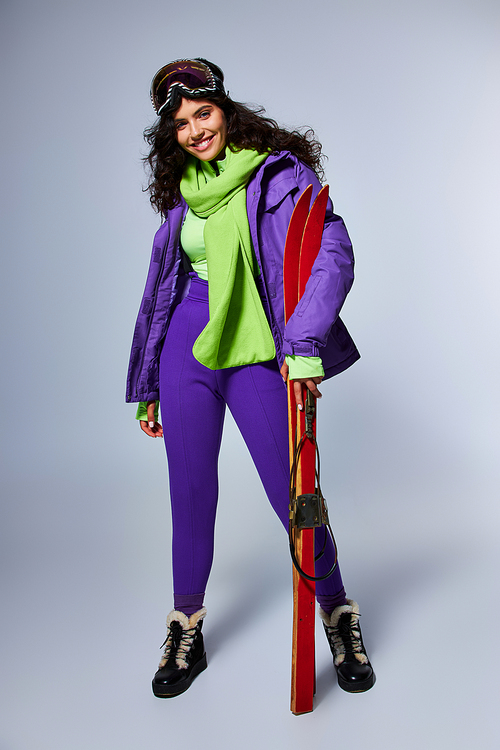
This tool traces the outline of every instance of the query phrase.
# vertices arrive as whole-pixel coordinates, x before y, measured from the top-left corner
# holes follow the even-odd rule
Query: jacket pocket
[[[159,390],[159,355],[156,355],[148,366],[146,378],[147,391],[150,392]]]
[[[299,317],[303,316],[321,280],[321,277],[317,276],[314,278],[309,280],[309,284],[311,285],[310,290],[308,294],[307,301],[305,300],[306,295],[304,294],[296,306],[294,313],[296,315]]]
[[[297,183],[294,177],[290,176],[282,179],[275,184],[270,184],[268,188],[264,191],[262,198],[262,210],[268,212],[272,212],[279,207],[286,197],[298,189]]]

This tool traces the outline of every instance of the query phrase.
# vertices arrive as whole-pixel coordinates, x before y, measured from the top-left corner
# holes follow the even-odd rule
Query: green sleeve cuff
[[[148,421],[147,414],[147,402],[139,402],[136,414],[136,420]],[[155,401],[155,421],[158,421],[159,407],[159,401]]]
[[[288,376],[290,380],[301,378],[305,378],[324,377],[325,374],[321,358],[319,357],[310,357],[295,355],[286,355],[285,360],[289,368]]]

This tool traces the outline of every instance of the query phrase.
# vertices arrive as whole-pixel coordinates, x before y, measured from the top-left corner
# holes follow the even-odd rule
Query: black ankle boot
[[[347,604],[336,607],[330,615],[326,613],[320,608],[319,613],[324,625],[325,630],[333,657],[339,686],[347,692],[364,692],[371,688],[375,681],[375,676],[364,647],[359,622],[359,607],[353,600],[347,599]]]
[[[189,617],[183,613],[175,610],[170,613],[167,618],[167,637],[164,643],[165,650],[157,671],[153,679],[152,688],[155,696],[163,698],[173,697],[182,693],[188,689],[195,677],[207,667],[207,662],[201,630],[207,609],[203,608]]]

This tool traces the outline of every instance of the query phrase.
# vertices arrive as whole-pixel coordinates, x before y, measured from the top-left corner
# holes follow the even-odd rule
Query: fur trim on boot
[[[189,617],[182,612],[175,610],[171,611],[167,617],[166,625],[167,627],[167,637],[162,645],[164,652],[159,664],[159,669],[163,668],[167,662],[173,649],[177,646],[175,656],[175,660],[179,669],[186,669],[188,665],[186,661],[186,657],[192,645],[193,640],[196,634],[196,627],[199,622],[201,631],[201,622],[205,617],[207,612],[206,608],[203,608]],[[172,622],[178,622],[182,625],[183,634],[179,645],[175,644],[173,636],[174,632],[171,628]]]
[[[371,688],[375,681],[375,676],[364,647],[359,622],[360,613],[358,604],[354,600],[347,599],[347,604],[335,608],[331,614],[326,613],[319,607],[319,615],[322,620],[333,657],[334,665],[336,669],[338,682],[341,688],[349,692],[362,692]]]
[[[167,636],[163,644],[164,652],[152,684],[154,695],[165,698],[175,696],[187,690],[196,676],[207,667],[207,662],[201,630],[207,609],[203,608],[189,617],[180,611],[173,610],[167,617]]]

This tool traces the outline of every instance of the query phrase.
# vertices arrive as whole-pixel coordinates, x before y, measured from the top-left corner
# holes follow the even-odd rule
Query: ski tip
[[[313,205],[317,203],[320,204],[325,204],[325,206],[329,196],[329,186],[330,185],[326,184],[320,190],[317,195]]]
[[[304,190],[299,197],[295,205],[294,209],[292,213],[292,220],[294,215],[299,215],[308,214],[310,205],[313,188],[312,184],[309,184]]]
[[[298,257],[300,253],[300,245],[303,233],[308,216],[313,187],[310,183],[305,189],[299,197],[294,207],[287,232],[285,243],[285,257],[289,256]]]
[[[312,184],[309,184],[304,190],[299,198],[299,202],[301,200],[305,200],[305,196],[309,196],[309,201],[312,194],[313,188]]]

